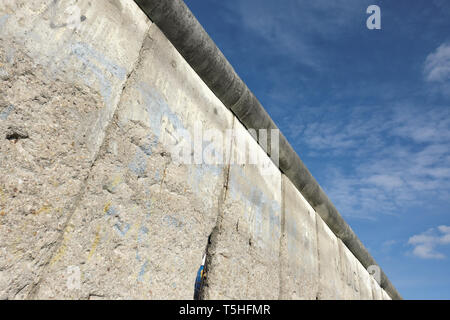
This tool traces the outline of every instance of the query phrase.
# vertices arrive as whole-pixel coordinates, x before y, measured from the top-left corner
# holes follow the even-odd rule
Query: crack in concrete
[[[140,49],[136,60],[126,78],[122,87],[122,89],[119,95],[119,100],[116,106],[113,114],[108,124],[105,129],[105,133],[103,140],[94,156],[90,167],[88,173],[83,181],[82,186],[69,209],[70,213],[62,229],[63,230],[55,242],[57,243],[53,251],[49,253],[43,268],[39,276],[39,280],[31,285],[31,288],[24,300],[30,300],[35,299],[42,280],[45,275],[49,265],[52,260],[64,244],[64,236],[76,211],[84,196],[87,188],[87,183],[91,177],[93,168],[95,165],[102,150],[107,148],[106,143],[109,131],[113,124],[118,111],[121,105],[123,94],[127,86],[131,76],[135,73],[136,69],[140,66],[145,48],[145,43],[153,23],[151,21],[150,24],[144,35]]]
[[[212,230],[208,238],[208,242],[205,251],[206,259],[204,267],[204,277],[198,296],[198,300],[204,300],[208,298],[208,293],[206,289],[209,288],[208,273],[211,269],[211,263],[214,258],[216,249],[218,242],[218,236],[220,233],[223,218],[224,211],[223,206],[226,200],[229,184],[229,180],[231,164],[231,160],[233,149],[233,143],[234,139],[233,136],[230,140],[229,155],[229,160],[225,170],[224,171],[224,184],[218,199],[218,212],[215,225]],[[236,117],[233,117],[232,126],[232,133],[234,130]]]

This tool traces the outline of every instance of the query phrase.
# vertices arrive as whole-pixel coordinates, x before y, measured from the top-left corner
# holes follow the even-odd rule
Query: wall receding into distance
[[[388,295],[315,211],[293,184],[274,164],[245,127],[208,87],[161,32],[132,0],[61,1],[51,0],[0,0],[0,299],[193,299],[196,273],[207,251],[207,271],[202,297],[206,299],[390,299]],[[188,151],[195,143],[188,138],[197,135],[200,123],[204,132],[218,132],[202,143],[213,153],[223,155],[216,163],[183,163],[173,158],[173,145]],[[267,160],[264,166],[238,162],[239,158],[248,156],[248,150],[259,159]],[[225,131],[233,129],[232,136],[226,136]]]

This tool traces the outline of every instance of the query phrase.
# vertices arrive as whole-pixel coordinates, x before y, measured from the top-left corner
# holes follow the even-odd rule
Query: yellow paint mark
[[[5,216],[6,214],[6,212],[5,211],[1,211],[0,214],[1,216]]]
[[[66,252],[67,248],[67,245],[71,237],[71,235],[70,235],[74,228],[70,225],[68,225],[65,230],[64,232],[63,241],[60,247],[57,251],[53,258],[52,258],[50,262],[50,266],[54,265],[57,262],[63,257]]]
[[[90,260],[96,249],[100,241],[100,224],[97,228],[97,230],[95,238],[91,247],[91,248],[90,252],[88,256],[88,260]]]
[[[104,209],[103,208],[104,213],[107,213],[109,211],[111,204],[111,202],[109,202],[105,204]]]
[[[36,211],[32,214],[37,215],[38,215],[42,213],[48,213],[50,211],[51,207],[52,206],[48,206],[46,205],[44,206],[37,211]]]
[[[114,176],[112,180],[109,182],[109,186],[111,189],[115,189],[116,187],[122,183],[122,177],[121,175],[117,175],[115,176]]]

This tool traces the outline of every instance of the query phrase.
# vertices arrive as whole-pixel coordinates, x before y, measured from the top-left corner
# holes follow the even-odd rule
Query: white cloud
[[[426,59],[425,64],[424,71],[425,69],[426,80],[431,81],[435,81],[440,82],[450,80],[450,43],[444,43],[437,48],[436,51],[428,55]]]
[[[436,247],[443,245],[450,244],[450,226],[441,225],[437,227],[437,230],[432,228],[420,234],[410,237],[407,244],[414,246],[412,253],[416,256],[423,259],[442,259],[446,257],[445,255],[437,251]]]
[[[398,242],[395,240],[388,240],[384,242],[383,241],[383,246],[386,247],[390,247],[396,244]]]
[[[441,92],[446,95],[450,95],[450,43],[443,43],[432,53],[428,55],[425,61],[424,68],[425,79],[429,82],[435,84]]]
[[[403,185],[403,181],[400,177],[381,174],[377,174],[369,177],[366,181],[367,182],[383,188],[389,190],[400,187]]]
[[[259,0],[244,0],[229,5],[231,10],[235,11],[237,16],[241,18],[240,25],[244,27],[269,43],[271,50],[276,50],[278,54],[289,56],[301,57],[298,62],[307,65],[316,69],[320,69],[325,59],[321,52],[315,47],[314,43],[320,37],[335,38],[340,33],[345,33],[348,29],[360,25],[361,12],[365,12],[367,6],[363,2],[369,3],[369,0],[336,0],[332,1],[324,0],[284,0],[280,2],[262,2]]]
[[[367,218],[375,218],[379,213],[396,214],[409,206],[430,203],[430,198],[448,202],[450,193],[450,107],[446,106],[420,106],[405,101],[402,105],[385,106],[379,108],[361,106],[342,108],[331,107],[319,109],[309,107],[313,114],[309,115],[307,111],[301,110],[301,126],[291,125],[289,135],[296,134],[296,138],[308,147],[310,158],[323,158],[346,159],[345,165],[351,165],[354,170],[345,172],[342,166],[337,164],[330,168],[323,183],[324,188],[341,213],[347,216]],[[426,58],[425,69],[426,79],[431,83],[450,84],[450,44],[444,44]],[[433,256],[429,244],[417,245],[416,253],[425,256]],[[320,118],[314,115],[320,113]]]
[[[325,178],[321,183],[332,201],[343,215],[355,217],[374,218],[381,213],[388,214],[395,214],[411,206],[430,203],[429,199],[449,200],[450,182],[450,108],[429,107],[425,108],[406,104],[401,106],[388,106],[381,112],[370,107],[365,108],[359,107],[347,109],[346,114],[335,115],[330,111],[320,110],[321,114],[328,114],[319,118],[305,118],[305,113],[301,112],[303,126],[292,126],[291,130],[297,130],[297,141],[308,148],[308,157],[322,159],[333,158],[335,164],[326,168]],[[353,170],[344,172],[344,168],[350,166]],[[343,158],[345,167],[338,160]],[[287,134],[292,137],[293,132]]]

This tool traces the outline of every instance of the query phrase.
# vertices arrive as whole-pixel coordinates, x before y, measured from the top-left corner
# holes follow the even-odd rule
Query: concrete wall
[[[332,232],[293,185],[272,163],[251,135],[207,87],[160,31],[131,0],[91,1],[0,1],[0,299],[123,299],[192,299],[195,279],[203,254],[207,250],[207,273],[202,297],[213,299],[387,299],[387,295],[345,246]],[[203,143],[214,154],[223,156],[212,164],[196,156],[195,143],[188,138],[197,135],[199,124],[204,131],[216,133]],[[248,152],[265,161],[265,166],[238,163]],[[173,159],[175,145],[184,156],[193,160],[192,164]],[[234,128],[234,134],[229,137],[224,132]]]

